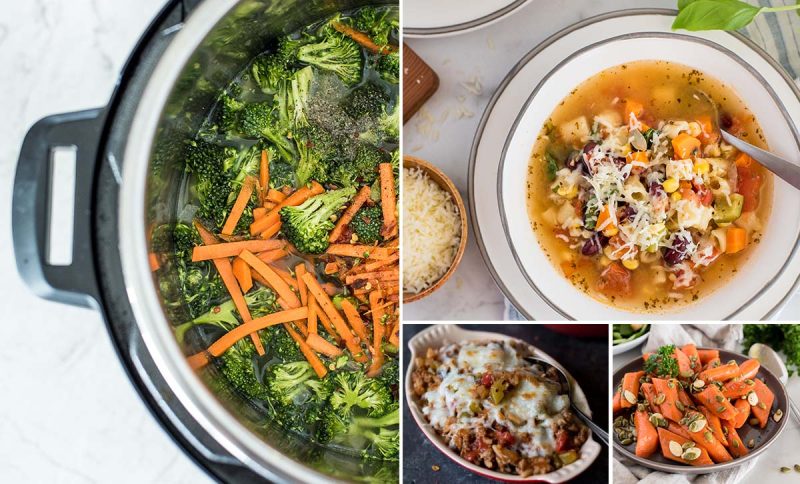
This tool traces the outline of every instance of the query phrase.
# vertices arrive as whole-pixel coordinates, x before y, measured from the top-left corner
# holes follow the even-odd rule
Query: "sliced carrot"
[[[295,273],[297,281],[297,286],[300,296],[301,303],[304,307],[308,305],[308,294],[302,276],[307,272],[305,263],[300,262],[295,268]]]
[[[719,358],[719,350],[703,349],[698,349],[697,352],[700,359],[701,364],[706,365],[711,361]]]
[[[321,308],[326,314],[335,328],[337,333],[342,337],[348,349],[356,361],[364,362],[368,359],[360,346],[357,339],[337,310],[330,299],[314,276],[307,272],[303,277],[310,294],[314,296]]]
[[[731,254],[739,252],[745,249],[747,245],[747,233],[745,229],[738,227],[729,227],[726,231],[726,244],[725,253]]]
[[[657,396],[657,392],[653,384],[648,382],[644,382],[646,383],[642,383],[640,389],[646,400],[652,413],[661,413],[660,410],[659,405],[655,403]]]
[[[237,256],[233,261],[232,265],[232,269],[242,291],[246,293],[252,288],[253,284],[250,268],[244,260]]]
[[[669,443],[673,441],[682,446],[692,441],[692,440],[663,428],[658,428],[659,441],[662,453],[665,458],[688,465],[699,466],[713,465],[713,462],[704,448],[700,448],[701,454],[697,459],[689,461],[684,459],[680,456],[676,456],[671,452]]]
[[[297,190],[278,204],[266,215],[258,221],[254,221],[250,228],[251,235],[259,234],[267,229],[280,220],[280,209],[286,206],[296,206],[301,204],[313,196],[323,193],[324,189],[318,182],[312,182],[311,187],[303,187]]]
[[[160,267],[160,262],[157,254],[150,252],[148,255],[148,260],[151,272],[152,271],[153,272],[157,271]]]
[[[254,188],[255,182],[252,177],[247,177],[243,183],[235,202],[223,226],[221,233],[227,235],[232,235],[240,219],[243,212],[250,200]]]
[[[687,378],[693,375],[693,372],[691,367],[691,363],[688,356],[679,348],[676,346],[673,352],[673,357],[677,360],[679,372],[679,375],[684,378]]]
[[[713,381],[724,382],[734,378],[740,374],[740,370],[737,363],[732,361],[727,364],[704,370],[697,377],[707,383],[709,383]]]
[[[285,257],[289,254],[285,249],[281,248],[282,249],[277,249],[261,252],[257,254],[258,258],[266,263],[272,263]]]
[[[297,343],[301,351],[319,378],[324,378],[327,373],[327,369],[324,364],[319,358],[311,347],[307,344],[305,340],[296,333],[289,325],[285,325],[286,330]]]
[[[695,398],[718,417],[726,420],[734,418],[736,415],[736,410],[727,398],[724,397],[720,390],[716,385],[710,384],[700,393],[695,394]]]
[[[652,455],[658,447],[659,440],[657,431],[650,421],[646,410],[642,409],[636,411],[634,415],[634,422],[637,438],[635,450],[635,454],[640,457],[646,458]]]
[[[758,404],[751,406],[751,413],[758,419],[760,428],[765,428],[769,419],[769,415],[774,401],[774,394],[761,380],[755,379],[754,391],[758,399]]]
[[[724,433],[723,433],[721,421],[718,417],[705,406],[701,405],[698,409],[705,417],[707,421],[708,426],[714,435],[724,446],[728,445],[727,439]]]
[[[749,403],[745,400],[741,399],[736,399],[734,405],[738,413],[732,421],[735,428],[741,428],[748,420],[751,412],[751,408]]]
[[[727,435],[727,447],[731,455],[735,458],[742,457],[748,453],[748,451],[744,443],[739,436],[735,426],[731,421],[722,421],[723,428]]]
[[[339,219],[329,237],[329,242],[334,243],[339,239],[345,226],[350,223],[350,222],[361,207],[370,198],[371,192],[371,187],[364,185],[359,191],[348,208],[345,211]]]
[[[689,358],[690,366],[693,372],[696,373],[700,371],[701,365],[701,361],[696,346],[692,343],[683,346],[681,349],[685,355]]]
[[[257,207],[253,209],[253,216],[254,220],[257,220],[261,218],[266,215],[267,211],[267,209],[263,207]]]
[[[365,280],[383,282],[390,282],[399,280],[399,268],[384,271],[365,273],[345,276],[345,285],[350,285],[360,280]]]
[[[389,338],[389,342],[396,347],[399,347],[399,325],[396,324],[393,329]]]
[[[393,169],[391,163],[380,163],[379,170],[381,194],[381,202],[383,218],[383,226],[381,230],[381,235],[386,239],[391,238],[396,236],[398,232],[397,216],[396,211],[396,196],[395,191]]]
[[[252,319],[245,299],[238,284],[237,280],[233,273],[233,269],[229,259],[222,257],[223,258],[213,259],[213,263],[230,295],[232,300],[244,323],[248,322]],[[194,224],[204,244],[217,244],[217,239],[204,226],[195,220]],[[259,355],[264,355],[265,351],[260,338],[255,331],[250,335],[253,343]]]
[[[336,262],[330,262],[332,263],[327,263],[324,268],[324,273],[327,275],[336,274],[339,270],[339,264]]]
[[[190,357],[195,369],[203,366],[209,362],[211,357],[217,357],[221,355],[242,338],[249,334],[254,333],[265,328],[276,325],[307,317],[307,308],[298,308],[274,313],[262,317],[256,318],[235,327],[218,339],[206,350]]]
[[[373,358],[367,376],[374,377],[378,375],[384,363],[384,356],[382,347],[385,328],[384,313],[381,304],[381,295],[380,291],[372,291],[369,296],[370,310],[372,314],[373,330]]]
[[[691,440],[692,438],[688,431],[684,429],[681,425],[677,423],[672,421],[668,421],[667,430],[676,434],[684,437],[687,439]]]
[[[343,299],[341,305],[346,318],[355,333],[361,340],[366,341],[368,337],[366,328],[362,319],[358,312],[357,308],[347,299]]]
[[[260,219],[276,206],[277,204],[272,202],[266,201],[262,204],[262,207],[267,211],[261,216],[257,218]]]
[[[630,121],[632,116],[638,120],[644,113],[644,108],[643,104],[637,101],[630,99],[626,99],[624,106],[624,115],[625,117],[623,121],[627,125]]]
[[[615,393],[612,400],[612,406],[613,414],[617,414],[623,410],[621,404],[621,392],[619,388]]]
[[[283,192],[274,189],[270,189],[267,194],[266,199],[267,201],[275,203],[280,203],[284,201],[287,197]]]
[[[210,245],[205,245],[194,247],[192,255],[192,261],[195,262],[213,259],[238,256],[245,250],[253,252],[259,252],[281,248],[286,244],[284,242],[275,240],[263,240],[256,239],[252,240],[239,241],[231,242],[217,243]]]
[[[283,269],[279,268],[274,265],[270,265],[270,267],[275,273],[279,275],[280,278],[284,280],[288,286],[295,290],[299,289],[297,288],[297,282],[293,276],[287,271]]]
[[[346,257],[352,257],[369,259],[382,260],[388,259],[394,255],[397,249],[365,245],[337,244],[331,244],[325,253],[332,255],[336,255]]]
[[[342,342],[342,338],[338,334],[324,311],[320,308],[318,303],[316,302],[316,298],[312,297],[309,299],[314,302],[317,316],[319,321],[325,329],[328,334],[339,344]]]
[[[707,143],[715,143],[719,138],[719,133],[714,129],[714,125],[710,115],[705,114],[697,117],[696,120],[701,126],[701,133],[699,136],[701,140]]]
[[[760,368],[760,362],[755,359],[749,359],[739,365],[740,373],[739,377],[745,379],[751,379],[755,378]]]
[[[637,402],[639,393],[640,379],[644,374],[643,370],[638,372],[629,372],[624,375],[622,385],[622,395],[621,404],[622,408],[629,408],[635,406]]]
[[[342,350],[338,347],[327,341],[327,340],[315,333],[310,333],[307,338],[306,341],[311,348],[316,351],[330,357],[335,357],[342,354]]]
[[[704,366],[703,371],[714,368],[716,368],[722,365],[721,360],[717,358],[710,361]]]
[[[728,462],[732,460],[731,455],[714,435],[712,431],[705,427],[699,431],[695,432],[691,431],[685,424],[681,426],[691,435],[692,439],[698,446],[706,450],[713,461],[717,463]],[[691,415],[696,412],[687,412],[687,415]]]
[[[366,49],[373,54],[386,54],[397,51],[397,47],[389,45],[379,46],[373,42],[368,35],[340,22],[333,22],[332,24],[333,28],[351,39]]]
[[[399,260],[399,254],[395,253],[395,254],[387,258],[387,259],[372,261],[362,264],[351,270],[351,274],[366,272],[372,272],[385,266],[390,265]]]
[[[250,252],[246,250],[239,256],[251,267],[262,276],[269,286],[274,289],[280,298],[284,299],[291,308],[296,308],[301,306],[300,301],[289,286],[272,268]]]
[[[280,230],[282,226],[282,222],[278,221],[272,225],[262,232],[259,236],[263,239],[272,239]]]
[[[660,405],[661,412],[667,419],[678,423],[683,416],[683,413],[677,407],[676,402],[678,402],[678,392],[677,387],[681,385],[677,380],[673,379],[665,380],[666,379],[653,378],[652,381],[660,399],[662,394],[664,396],[664,400]]]
[[[317,325],[318,321],[317,316],[317,306],[315,298],[311,297],[308,301],[308,310],[309,308],[308,317],[308,330],[309,334],[318,334],[318,329]]]
[[[675,155],[675,159],[686,159],[691,157],[695,151],[700,149],[701,145],[700,140],[684,132],[682,132],[672,140],[672,144]]]

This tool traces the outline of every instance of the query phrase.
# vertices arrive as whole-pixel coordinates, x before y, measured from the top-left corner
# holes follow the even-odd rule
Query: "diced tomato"
[[[600,291],[606,294],[613,294],[626,295],[630,293],[631,289],[631,273],[618,262],[612,262],[601,274],[601,279],[599,285]]]
[[[713,195],[710,189],[704,185],[700,184],[695,184],[695,192],[698,198],[699,202],[705,206],[710,206],[713,201]]]
[[[500,430],[496,432],[496,436],[497,442],[501,445],[509,446],[514,444],[516,440],[514,436],[510,432],[506,430]]]
[[[749,212],[757,209],[760,201],[760,191],[762,180],[755,166],[751,165],[749,166],[737,166],[737,192],[744,197],[743,212]]]
[[[569,433],[565,430],[560,430],[556,435],[555,448],[556,452],[562,452],[569,449],[570,442],[569,441]]]
[[[492,373],[486,373],[482,376],[481,380],[481,384],[484,386],[488,387],[492,385],[493,383],[493,377]]]

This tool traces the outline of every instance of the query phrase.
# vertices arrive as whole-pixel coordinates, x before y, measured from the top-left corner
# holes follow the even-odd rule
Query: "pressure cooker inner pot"
[[[150,246],[154,288],[158,292],[166,318],[171,324],[184,354],[189,355],[203,350],[224,333],[224,329],[211,325],[194,325],[189,323],[219,295],[220,285],[212,287],[206,284],[208,272],[215,270],[211,261],[189,268],[174,252],[180,249],[180,235],[174,229],[181,225],[190,227],[197,208],[190,203],[192,187],[185,166],[187,147],[207,121],[218,114],[214,109],[220,95],[233,80],[247,74],[251,61],[261,53],[276,48],[279,38],[342,12],[346,13],[367,5],[396,5],[395,2],[344,0],[263,1],[243,0],[218,21],[184,67],[166,102],[152,146],[146,196],[146,225]],[[359,453],[346,447],[322,446],[297,433],[289,432],[270,416],[264,402],[245,394],[232,383],[232,378],[243,378],[235,369],[223,369],[221,364],[213,362],[197,374],[224,406],[248,429],[285,456],[332,477],[350,480],[397,480],[397,462],[361,458]],[[256,373],[265,371],[256,364]]]

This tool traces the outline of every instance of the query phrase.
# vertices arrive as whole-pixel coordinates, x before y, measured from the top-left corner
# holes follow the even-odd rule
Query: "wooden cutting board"
[[[437,90],[439,86],[439,80],[438,76],[411,48],[404,44],[403,49],[403,123],[405,124]]]

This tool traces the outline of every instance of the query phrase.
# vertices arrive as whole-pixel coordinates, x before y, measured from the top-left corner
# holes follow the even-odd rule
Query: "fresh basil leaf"
[[[762,7],[754,6],[739,0],[695,0],[684,3],[672,26],[673,30],[683,29],[691,31],[708,30],[737,30],[747,25],[762,11]]]
[[[682,10],[683,9],[691,3],[698,0],[678,0],[678,2],[677,6],[679,10]],[[800,0],[798,0],[799,1],[800,3]]]

